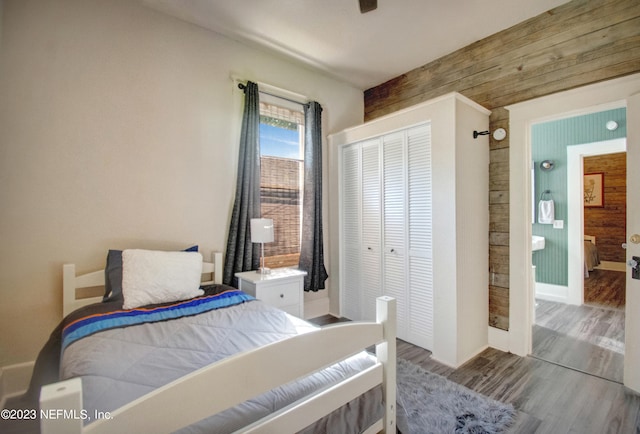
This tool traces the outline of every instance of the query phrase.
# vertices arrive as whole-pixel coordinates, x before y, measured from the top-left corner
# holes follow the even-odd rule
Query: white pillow
[[[123,309],[131,309],[145,305],[184,300],[205,294],[199,287],[201,281],[202,267],[202,255],[197,252],[178,252],[131,249],[123,251],[122,256],[123,269],[122,286],[124,300]]]

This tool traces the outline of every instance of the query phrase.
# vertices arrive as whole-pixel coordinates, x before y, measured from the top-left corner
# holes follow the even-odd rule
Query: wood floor
[[[625,282],[626,276],[626,272],[596,269],[589,273],[589,277],[584,279],[584,300],[585,304],[597,306],[602,306],[617,309],[624,309],[626,300]]]
[[[585,305],[579,306],[536,299],[536,317],[533,329],[533,356],[621,383],[623,379],[624,357],[624,328],[625,314],[623,310]]]
[[[430,352],[399,340],[397,356],[411,361],[430,371],[444,376],[479,393],[502,402],[513,404],[518,411],[517,423],[508,431],[513,434],[614,433],[640,433],[640,395],[630,391],[620,384],[589,375],[554,364],[530,357],[521,357],[489,348],[457,370],[439,364],[430,358]]]
[[[536,316],[533,328],[533,356],[594,375],[622,383],[624,364],[625,286],[625,272],[595,269],[584,281],[584,289],[585,305],[578,306],[541,300],[536,300]]]
[[[518,411],[518,419],[508,433],[514,434],[613,433],[640,433],[640,395],[632,392],[620,384],[530,357],[521,357],[489,348],[458,369],[448,367],[431,360],[431,352],[398,339],[398,356],[421,366],[427,370],[441,375],[484,395],[502,402],[513,404]],[[337,321],[327,316],[313,321],[320,324],[326,324]]]

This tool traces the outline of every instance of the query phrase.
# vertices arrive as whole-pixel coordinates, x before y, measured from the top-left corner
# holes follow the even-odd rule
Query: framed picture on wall
[[[584,175],[584,207],[604,207],[604,173],[592,173]]]

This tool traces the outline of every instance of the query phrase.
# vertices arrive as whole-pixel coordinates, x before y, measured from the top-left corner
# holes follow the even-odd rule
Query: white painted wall
[[[488,304],[489,296],[488,292],[489,272],[488,260],[489,240],[488,228],[489,224],[489,141],[487,135],[473,139],[473,130],[484,131],[488,129],[488,112],[458,101],[456,107],[456,205],[457,235],[455,240],[457,252],[456,264],[458,288],[458,328],[465,331],[459,334],[456,362],[463,364],[488,346],[488,328],[481,326],[489,323]]]
[[[363,121],[363,92],[319,73],[237,43],[199,27],[172,18],[134,2],[110,0],[7,0],[2,3],[0,72],[0,237],[3,246],[0,264],[0,367],[33,359],[61,316],[61,265],[66,262],[77,263],[79,273],[103,267],[108,248],[181,248],[196,242],[204,252],[224,249],[235,184],[242,96],[229,77],[234,75],[288,89],[319,101],[324,106],[324,135]],[[309,300],[327,299],[327,290],[309,296]],[[332,275],[330,258],[327,254],[327,267]],[[326,213],[330,198],[325,195]],[[325,163],[325,180],[329,173]]]

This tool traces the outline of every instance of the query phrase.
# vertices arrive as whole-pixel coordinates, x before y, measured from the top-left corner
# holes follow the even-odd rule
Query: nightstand
[[[304,318],[304,299],[303,292],[305,271],[289,268],[282,268],[278,269],[272,269],[270,274],[262,274],[252,271],[237,273],[235,275],[238,279],[239,289],[265,302],[300,318]]]

